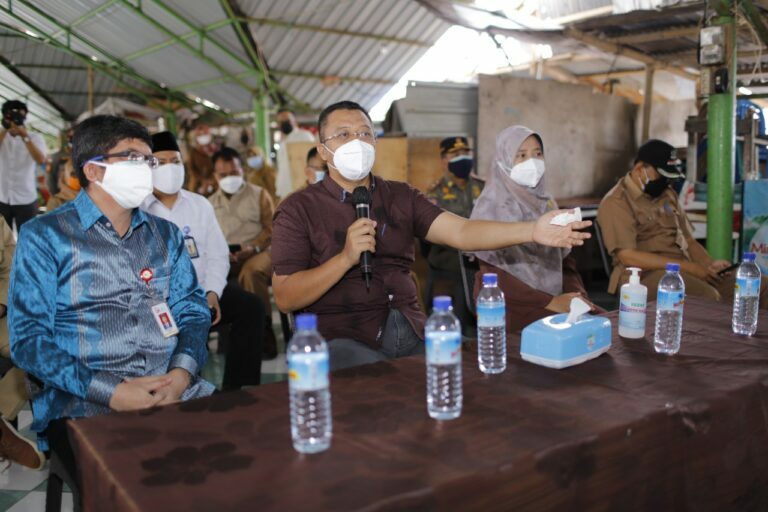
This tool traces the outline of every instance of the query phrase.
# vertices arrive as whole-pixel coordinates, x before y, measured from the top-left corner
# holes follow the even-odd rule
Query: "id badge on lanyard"
[[[146,283],[150,298],[151,304],[151,311],[154,318],[164,337],[167,338],[178,334],[179,330],[166,301],[159,297],[150,284],[154,274],[150,268],[141,269],[140,278]]]
[[[184,235],[184,243],[188,253],[191,259],[199,258],[199,252],[196,243],[195,239],[190,234],[192,229],[188,226],[184,226],[182,231]]]

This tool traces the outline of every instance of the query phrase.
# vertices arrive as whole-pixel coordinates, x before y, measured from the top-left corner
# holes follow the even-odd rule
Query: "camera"
[[[11,122],[17,126],[23,126],[26,116],[21,110],[14,109],[7,112],[3,117],[2,121],[2,125],[5,129],[9,129],[11,126]]]

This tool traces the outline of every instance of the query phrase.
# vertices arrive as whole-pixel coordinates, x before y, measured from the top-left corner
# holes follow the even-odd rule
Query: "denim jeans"
[[[417,335],[404,315],[396,309],[390,309],[381,336],[381,348],[376,350],[361,342],[350,338],[339,338],[328,341],[331,371],[402,357],[425,353],[424,341]]]

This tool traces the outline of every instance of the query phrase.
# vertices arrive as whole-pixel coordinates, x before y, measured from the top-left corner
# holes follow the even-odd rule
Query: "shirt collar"
[[[82,189],[74,201],[74,205],[80,219],[81,226],[85,230],[89,229],[102,217],[106,218],[103,213],[87,194],[85,189]],[[131,225],[131,229],[135,229],[147,221],[146,213],[137,208],[132,211]]]
[[[172,211],[176,209],[180,203],[184,200],[185,196],[184,194],[186,191],[182,189],[178,193],[176,200],[173,205],[172,209],[168,209],[165,204],[160,201],[154,194],[150,194],[145,200],[141,207],[142,210],[149,209],[156,203],[161,207],[167,210]]]
[[[351,198],[352,194],[344,189],[329,176],[331,175],[327,175],[326,178],[321,181],[321,185],[334,197],[338,198],[340,202],[347,202],[347,198]],[[376,188],[376,185],[378,178],[371,173],[371,184],[370,191],[372,195]]]
[[[628,193],[633,200],[638,200],[644,193],[643,191],[632,178],[631,174],[627,174],[624,179],[624,185]]]
[[[644,192],[631,177],[631,175],[627,174],[624,179],[624,183],[628,194],[633,201],[637,201],[642,197],[654,204],[661,200],[667,200],[676,201],[676,192],[669,187],[659,196],[655,198],[648,196]]]

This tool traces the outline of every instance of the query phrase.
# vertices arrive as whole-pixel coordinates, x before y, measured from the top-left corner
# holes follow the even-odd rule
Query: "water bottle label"
[[[760,278],[737,278],[735,284],[735,295],[742,297],[755,297],[759,296],[761,280]]]
[[[304,391],[312,391],[324,389],[328,387],[329,383],[328,375],[329,371],[329,358],[327,353],[311,353],[307,354],[293,354],[288,357],[288,372],[290,389]]]
[[[657,297],[657,310],[662,311],[682,311],[684,302],[684,291],[667,291],[659,290]]]
[[[461,359],[461,334],[454,332],[437,332],[426,334],[426,356],[428,364],[453,364],[460,363]]]
[[[493,303],[477,304],[477,318],[478,316],[477,325],[479,327],[500,327],[505,326],[505,304],[501,303],[495,304]]]

